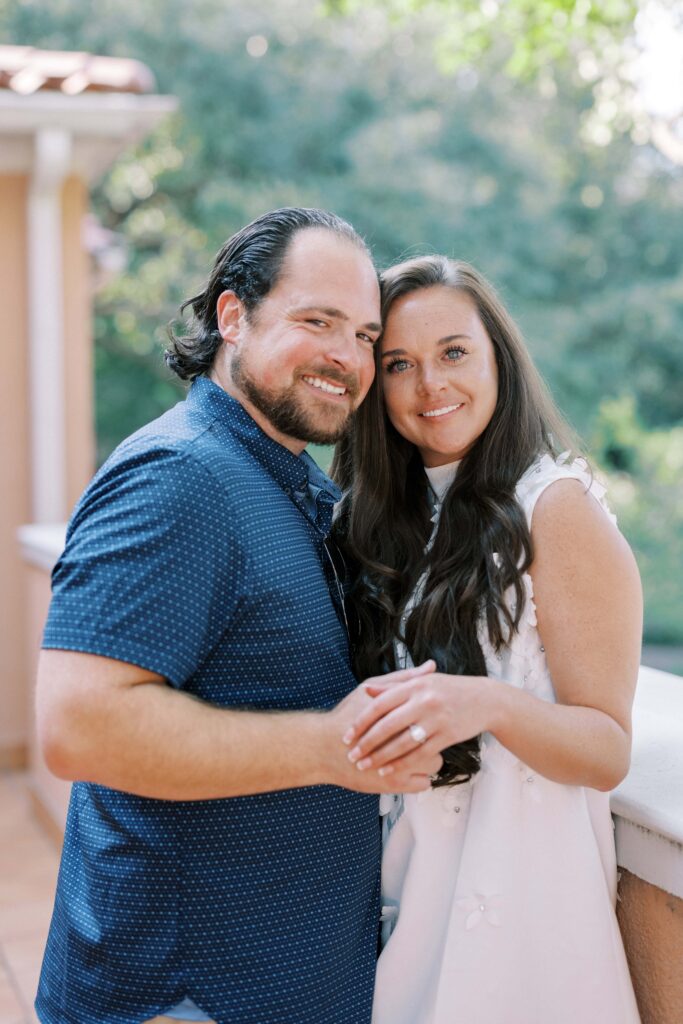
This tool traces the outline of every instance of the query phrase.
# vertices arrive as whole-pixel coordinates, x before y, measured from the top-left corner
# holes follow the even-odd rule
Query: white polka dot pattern
[[[219,1024],[367,1024],[370,1015],[377,943],[379,844],[378,799],[328,786],[229,799],[179,803],[145,798],[79,782],[73,788],[55,905],[36,1005],[43,1024],[138,1024],[189,997]],[[291,709],[331,707],[356,685],[349,664],[346,634],[330,594],[321,541],[329,529],[336,489],[306,455],[298,458],[266,436],[237,402],[203,377],[194,383],[187,400],[124,442],[97,474],[72,515],[65,552],[55,569],[44,647],[85,651],[141,665],[165,676],[171,684],[219,705]],[[296,499],[310,485],[315,497],[315,515]]]

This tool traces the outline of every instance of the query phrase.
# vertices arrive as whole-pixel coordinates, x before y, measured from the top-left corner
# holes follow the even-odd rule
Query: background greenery
[[[268,208],[291,204],[329,207],[351,220],[367,238],[381,266],[408,254],[437,250],[470,260],[494,281],[522,327],[558,402],[610,478],[610,496],[643,571],[647,602],[646,638],[652,642],[683,643],[683,235],[680,224],[683,172],[660,155],[615,103],[607,133],[595,130],[596,82],[602,89],[610,74],[590,56],[623,40],[633,13],[632,3],[512,2],[505,9],[518,18],[496,32],[496,2],[329,2],[326,13],[310,0],[194,0],[120,0],[89,6],[82,0],[29,0],[0,7],[0,31],[7,42],[141,58],[154,70],[160,92],[177,95],[181,111],[112,168],[95,193],[95,213],[127,259],[124,271],[115,273],[101,260],[95,324],[98,451],[102,459],[121,438],[168,407],[182,394],[163,367],[164,324],[203,281],[216,250],[236,228]],[[570,21],[581,6],[584,22]]]

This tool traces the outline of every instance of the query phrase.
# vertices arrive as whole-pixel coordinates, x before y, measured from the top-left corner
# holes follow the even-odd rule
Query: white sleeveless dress
[[[382,868],[383,948],[378,963],[372,1024],[639,1024],[640,1020],[614,909],[616,894],[616,861],[608,794],[588,788],[559,784],[534,773],[488,733],[482,737],[482,769],[471,782],[415,795],[381,797],[385,837]],[[496,655],[482,629],[480,637],[488,674],[550,702],[556,699],[537,629],[531,577],[525,573],[526,602],[519,629],[509,646]],[[543,490],[558,479],[579,478],[606,510],[603,487],[591,477],[581,459],[569,464],[541,456],[519,482],[517,496],[530,524],[534,506]],[[437,498],[435,522],[456,465],[426,471]]]

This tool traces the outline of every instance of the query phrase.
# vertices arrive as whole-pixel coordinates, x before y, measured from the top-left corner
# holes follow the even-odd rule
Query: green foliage
[[[647,635],[683,639],[683,583],[675,579],[670,553],[681,545],[680,492],[666,474],[665,429],[678,444],[683,420],[683,237],[680,232],[683,174],[650,148],[632,142],[626,121],[607,147],[594,145],[585,129],[593,101],[592,89],[561,70],[560,54],[613,31],[612,43],[627,24],[632,3],[508,0],[499,6],[469,0],[365,2],[351,15],[321,18],[313,0],[255,0],[248,6],[233,0],[146,0],[101,0],[94,16],[83,0],[27,0],[0,10],[0,32],[14,43],[137,57],[153,67],[160,91],[178,95],[181,110],[140,147],[121,158],[97,188],[93,202],[100,222],[126,245],[126,272],[105,276],[97,293],[95,326],[98,449],[102,458],[124,436],[179,399],[183,392],[162,365],[165,325],[205,278],[216,250],[235,229],[268,208],[290,204],[326,206],[349,218],[366,235],[380,266],[417,252],[439,251],[472,261],[494,281],[519,321],[558,402],[579,432],[596,441],[600,461],[612,474],[619,493],[622,524],[640,556],[649,603]],[[435,41],[448,39],[456,21],[466,59],[445,73],[434,61]],[[526,48],[530,56],[518,66],[519,78],[553,50],[555,86],[540,69],[535,81],[510,78],[510,60]],[[656,494],[656,512],[647,503]]]
[[[608,471],[610,499],[621,528],[634,550],[643,579],[645,603],[645,635],[650,643],[681,643],[681,567],[683,563],[683,425],[666,430],[646,431],[637,417],[633,397],[626,397],[603,403],[596,425],[593,449]]]
[[[439,29],[435,36],[435,50],[441,70],[452,73],[463,67],[479,65],[490,51],[503,48],[507,51],[506,71],[515,78],[530,78],[559,63],[570,63],[578,53],[597,55],[622,44],[632,27],[638,8],[637,0],[494,0],[354,0],[323,0],[322,9],[328,16],[356,15],[373,9],[395,26],[411,27],[419,20],[428,20]]]

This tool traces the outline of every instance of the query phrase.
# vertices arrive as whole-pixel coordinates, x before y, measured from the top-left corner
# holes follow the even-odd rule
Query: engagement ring
[[[418,724],[414,724],[410,726],[409,731],[412,738],[416,743],[420,744],[425,742],[427,738],[427,734],[424,728]]]

